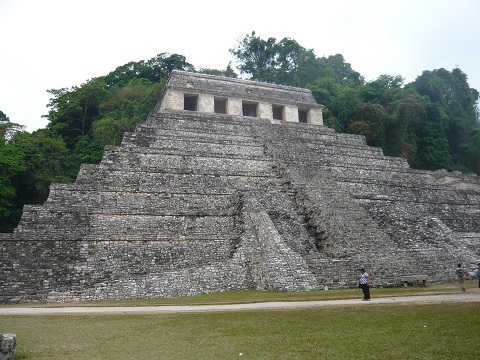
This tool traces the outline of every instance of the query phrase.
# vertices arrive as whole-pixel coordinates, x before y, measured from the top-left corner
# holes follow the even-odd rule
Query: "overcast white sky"
[[[130,61],[147,60],[162,52],[182,54],[195,67],[224,69],[232,58],[228,50],[236,45],[236,41],[253,31],[263,39],[274,37],[278,41],[285,37],[291,38],[307,49],[313,49],[318,57],[339,54],[369,81],[383,74],[403,76],[410,83],[425,70],[459,68],[468,75],[470,86],[480,91],[480,0],[329,0],[263,1],[255,0],[223,1],[205,0],[201,1],[103,0],[0,0],[0,108],[13,122],[25,125],[30,132],[46,126],[47,121],[40,117],[48,113],[49,89],[77,86],[94,77],[101,76]]]

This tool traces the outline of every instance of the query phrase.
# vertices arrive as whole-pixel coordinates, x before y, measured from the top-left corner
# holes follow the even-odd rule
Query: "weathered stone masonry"
[[[480,257],[480,182],[477,177],[445,172],[429,172],[410,169],[404,159],[385,157],[379,149],[366,146],[364,137],[337,133],[314,122],[321,120],[321,109],[305,90],[174,71],[166,93],[156,111],[133,133],[126,134],[120,147],[107,147],[100,165],[83,165],[74,184],[52,184],[48,200],[41,206],[25,206],[21,221],[14,234],[0,234],[0,302],[45,301],[75,301],[100,299],[176,297],[238,289],[290,291],[352,286],[355,282],[355,269],[363,265],[373,272],[374,285],[400,284],[403,278],[413,275],[427,275],[431,282],[453,279],[455,263],[474,264]],[[272,113],[230,113],[232,104],[244,101],[272,109]],[[288,118],[289,114],[304,114],[297,118]],[[298,111],[285,111],[288,106]]]
[[[291,122],[300,122],[318,125],[323,125],[322,110],[323,106],[316,103],[311,92],[304,89],[243,80],[230,78],[224,78],[219,82],[219,77],[187,72],[174,71],[167,85],[165,95],[159,105],[160,111],[167,110],[191,110],[203,113],[219,113],[237,116],[249,116]]]
[[[16,334],[6,333],[4,334],[0,334],[0,360],[15,360],[16,358]]]

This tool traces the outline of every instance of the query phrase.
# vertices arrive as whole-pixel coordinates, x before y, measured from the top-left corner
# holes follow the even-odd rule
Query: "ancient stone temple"
[[[363,136],[336,133],[322,124],[322,108],[307,90],[228,78],[174,71],[158,105],[145,122],[132,133],[125,133],[121,146],[107,147],[100,165],[82,165],[74,184],[52,184],[48,200],[41,206],[24,206],[23,217],[13,234],[0,234],[0,302],[43,301],[74,301],[100,299],[175,297],[240,289],[294,291],[355,286],[357,267],[365,267],[371,272],[373,285],[384,286],[398,285],[410,279],[428,279],[429,283],[453,280],[455,264],[474,265],[480,258],[480,182],[478,177],[443,171],[431,172],[411,169],[404,159],[384,156],[381,149],[367,146]]]
[[[299,122],[319,125],[323,125],[322,110],[323,106],[317,104],[310,91],[303,89],[235,79],[214,77],[201,74],[180,72],[174,71],[168,83],[166,92],[160,104],[159,111],[170,110],[182,110],[197,111],[201,113],[214,113],[263,118],[274,120],[282,120],[290,122]]]

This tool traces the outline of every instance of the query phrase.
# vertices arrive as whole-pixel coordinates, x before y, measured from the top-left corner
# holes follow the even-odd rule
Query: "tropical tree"
[[[142,60],[138,62],[130,62],[118,67],[107,75],[105,77],[106,84],[110,87],[116,86],[123,87],[132,79],[146,79],[153,83],[159,82],[162,79],[168,78],[169,74],[174,70],[184,70],[193,71],[194,67],[186,61],[185,56],[177,54],[161,53],[156,56],[146,61]]]
[[[243,40],[237,41],[236,48],[232,48],[228,51],[235,57],[239,63],[238,68],[242,74],[249,76],[253,80],[270,82],[274,82],[275,74],[277,52],[276,47],[276,38],[270,38],[264,40],[255,35],[254,30],[250,35],[246,35]]]
[[[386,155],[399,156],[408,160],[410,164],[413,164],[417,155],[419,131],[420,126],[427,120],[427,107],[429,103],[428,99],[419,95],[417,92],[412,89],[408,90],[398,89],[398,91],[392,91],[388,90],[382,97],[382,102],[384,103],[389,114],[388,124],[386,128],[386,140],[383,147]]]
[[[63,174],[67,166],[68,150],[63,139],[59,136],[46,129],[41,129],[30,134],[26,132],[20,133],[15,136],[14,146],[23,154],[23,163],[25,167],[25,171],[20,178],[16,179],[16,188],[22,190],[18,192],[30,202],[40,203],[44,201],[48,195],[48,191],[49,187],[52,182],[67,182],[70,180]]]
[[[2,123],[9,122],[10,120],[7,116],[3,111],[0,111],[0,123]]]
[[[477,90],[469,87],[466,74],[456,67],[451,72],[442,68],[431,71],[425,71],[412,83],[407,85],[407,88],[413,88],[421,95],[427,97],[432,104],[428,108],[426,124],[422,127],[422,144],[429,148],[419,148],[417,166],[432,168],[443,166],[452,169],[460,169],[464,171],[478,171],[478,166],[472,158],[473,154],[480,153],[479,145],[476,139],[476,130],[480,125],[478,111],[478,102],[479,94]],[[444,152],[448,151],[448,157]]]
[[[12,231],[20,217],[23,204],[28,203],[41,203],[47,198],[50,182],[64,182],[68,180],[64,175],[68,152],[63,139],[57,136],[52,137],[48,130],[39,130],[31,134],[24,131],[16,131],[11,138],[0,142],[0,217],[1,221],[0,232]]]
[[[1,111],[0,112],[0,140],[2,139],[7,141],[7,142],[11,140],[15,135],[17,133],[25,131],[25,126],[11,122],[9,118],[6,114]]]
[[[328,76],[330,70],[333,70],[333,73],[338,83],[346,86],[353,87],[358,85],[362,85],[365,81],[363,76],[359,73],[353,70],[350,64],[345,62],[344,56],[340,54],[336,54],[328,57],[327,58],[323,57],[319,60],[321,64],[325,65],[323,68],[325,73],[319,75],[322,77]]]
[[[212,75],[228,77],[232,78],[236,78],[239,76],[238,75],[234,70],[232,66],[232,62],[229,62],[226,68],[227,69],[222,70],[206,68],[202,68],[198,69],[198,72],[205,74]]]
[[[418,153],[415,162],[416,167],[424,169],[433,170],[443,168],[453,170],[452,161],[449,150],[448,141],[445,135],[444,128],[438,123],[426,122],[420,129],[418,144]]]
[[[15,199],[17,195],[17,190],[15,184],[15,178],[26,170],[23,161],[23,154],[11,141],[13,137],[19,130],[15,129],[15,124],[10,123],[9,118],[1,111],[0,130],[0,232],[7,232],[12,231],[16,223],[18,216],[15,205]]]
[[[442,68],[431,71],[424,71],[421,76],[417,77],[415,81],[408,85],[422,95],[428,96],[431,102],[440,106],[444,115],[443,120],[445,120],[445,137],[447,138],[450,150],[455,154],[458,150],[460,144],[469,142],[471,129],[479,126],[478,109],[478,104],[479,92],[475,89],[470,88],[467,81],[467,76],[460,69],[456,68],[450,72]]]
[[[48,90],[49,93],[53,95],[48,105],[51,109],[45,117],[50,121],[47,128],[62,136],[65,140],[68,148],[73,149],[78,138],[87,134],[100,112],[99,107],[102,102],[107,98],[108,94],[105,81],[103,77],[90,79],[79,87],[75,86],[69,89],[65,88]]]
[[[117,119],[110,117],[106,117],[97,121],[94,125],[92,131],[93,136],[100,144],[105,145],[118,145],[122,142],[123,133],[129,131],[133,131],[135,127],[139,121],[143,121],[143,119],[132,117],[134,118],[129,118]]]
[[[480,176],[480,126],[472,130],[470,134],[469,141],[463,143],[459,145],[459,151],[456,159],[459,163],[463,165],[462,170],[468,172],[472,171]]]
[[[292,86],[305,87],[317,79],[319,73],[324,72],[325,65],[318,61],[313,51],[300,46],[295,40],[288,38],[284,38],[278,42],[273,38],[269,38],[264,40],[257,36],[253,31],[250,35],[246,35],[243,40],[238,41],[235,48],[230,49],[231,54],[237,59],[239,69],[241,73],[247,75],[253,80],[268,82]]]
[[[348,126],[349,131],[356,134],[360,134],[365,136],[368,144],[372,146],[384,147],[386,139],[385,139],[387,123],[388,123],[389,115],[383,106],[379,104],[363,103],[359,103],[352,112],[352,120]]]
[[[79,138],[77,142],[73,151],[70,151],[67,161],[67,166],[64,172],[65,178],[70,179],[75,179],[81,164],[98,164],[101,160],[103,156],[105,144],[90,135],[86,135]]]
[[[353,115],[356,108],[361,102],[361,98],[359,96],[358,89],[344,86],[336,98],[331,109],[345,129],[347,129],[353,120]]]
[[[105,117],[111,117],[117,119],[121,119],[127,117],[131,118],[136,117],[144,121],[157,102],[164,88],[166,79],[161,79],[158,83],[153,83],[149,80],[144,78],[133,78],[127,82],[123,87],[117,86],[108,89],[108,94],[99,105],[99,114],[96,118],[99,120]]]

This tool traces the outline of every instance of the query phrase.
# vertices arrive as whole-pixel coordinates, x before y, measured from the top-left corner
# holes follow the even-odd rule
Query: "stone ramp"
[[[317,280],[302,256],[302,252],[308,249],[308,245],[298,252],[294,251],[301,243],[299,238],[295,239],[297,244],[289,246],[288,238],[283,237],[275,225],[267,211],[256,197],[250,196],[244,200],[243,216],[245,236],[238,252],[240,256],[245,256],[250,266],[254,287],[258,290],[281,291],[299,291],[312,290],[318,288]],[[302,234],[297,231],[297,236]],[[285,235],[285,231],[280,230]]]

